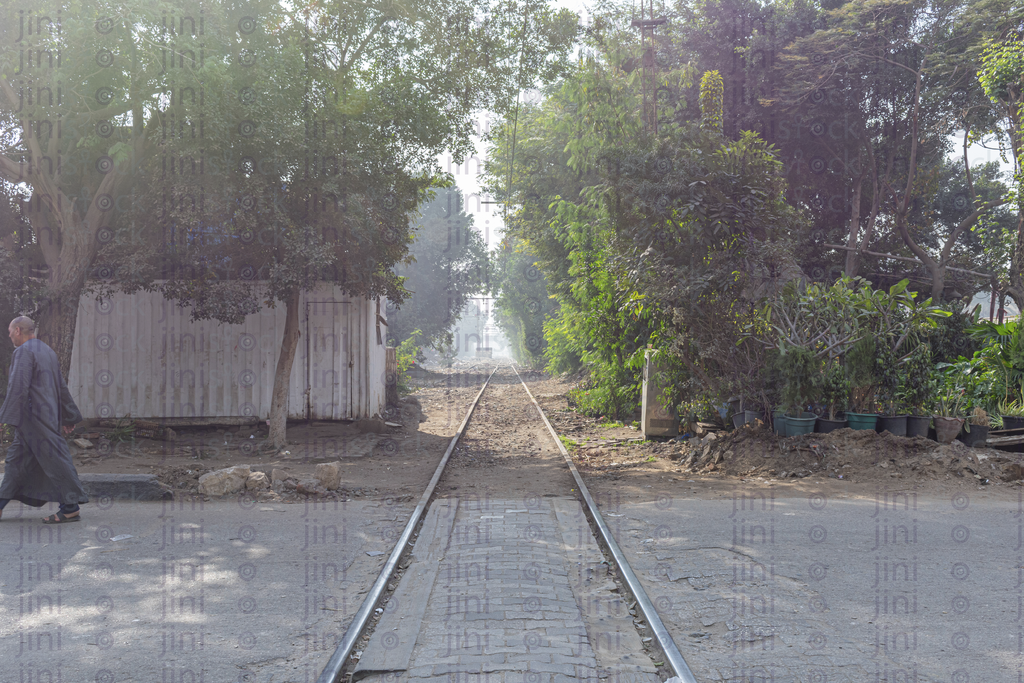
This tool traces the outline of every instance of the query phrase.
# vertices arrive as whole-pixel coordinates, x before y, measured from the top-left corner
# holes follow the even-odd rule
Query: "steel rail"
[[[423,515],[446,465],[457,443],[462,436],[479,401],[498,367],[496,366],[481,388],[445,452],[419,502],[387,561],[332,656],[318,678],[316,683],[337,683],[338,678],[361,633],[365,628],[376,604],[383,594],[414,531]]]
[[[652,635],[657,642],[674,674],[684,683],[698,683],[643,587],[631,568],[599,511],[587,487],[555,430],[526,384],[513,365],[512,367],[557,445],[573,475],[582,497],[603,540],[610,552],[638,606],[650,627]]]

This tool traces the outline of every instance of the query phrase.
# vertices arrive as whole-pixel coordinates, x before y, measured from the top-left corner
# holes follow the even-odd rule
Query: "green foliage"
[[[831,361],[826,366],[821,381],[819,397],[822,403],[827,407],[829,420],[835,420],[837,413],[846,409],[849,399],[850,385],[849,380],[843,367],[838,361]]]
[[[972,327],[978,323],[978,313],[973,314],[966,311],[962,303],[953,301],[946,304],[945,309],[951,314],[938,322],[937,327],[929,333],[933,362],[953,362],[960,356],[971,357],[980,347],[978,341],[971,332]]]
[[[466,213],[462,192],[448,188],[439,190],[435,197],[423,206],[420,217],[413,228],[415,236],[410,248],[411,263],[396,268],[397,275],[404,278],[402,285],[412,293],[405,302],[388,311],[388,336],[393,339],[406,339],[416,330],[421,331],[423,344],[439,350],[452,344],[452,331],[462,315],[470,297],[487,288],[488,256],[483,239],[473,225],[472,216]]]
[[[633,375],[623,371],[612,374],[613,369],[602,367],[593,372],[588,380],[583,386],[570,390],[567,395],[570,405],[582,414],[595,417],[606,416],[630,416],[634,414],[640,398],[640,386]]]
[[[1024,116],[1024,43],[1017,36],[1010,36],[1004,40],[996,41],[988,41],[982,54],[982,67],[978,73],[978,79],[988,97],[1001,106],[1011,123],[1011,136],[1020,137],[1020,122]],[[1021,190],[1024,182],[1024,173],[1021,169],[1024,158],[1024,149],[1019,148],[1019,143],[1013,147],[1017,153],[1016,165],[1015,184],[1009,198],[1021,208],[1024,201],[1024,195]]]
[[[912,345],[913,349],[907,357],[900,370],[900,381],[898,389],[898,397],[902,404],[918,415],[924,415],[926,407],[935,393],[935,383],[932,377],[933,370],[931,349],[926,342],[915,339]]]
[[[935,415],[942,417],[961,417],[965,414],[966,410],[964,401],[965,397],[963,393],[958,393],[954,392],[950,393],[939,394],[936,398],[934,405]]]
[[[876,347],[875,338],[871,335],[864,335],[851,348],[845,357],[845,366],[849,381],[852,390],[850,403],[855,412],[867,413],[875,409],[875,389],[877,384],[876,371]]]
[[[129,415],[125,416],[116,420],[114,427],[105,432],[106,438],[112,442],[118,443],[134,441],[135,426]]]
[[[952,363],[939,363],[934,366],[938,376],[937,397],[945,400],[947,404],[956,405],[960,411],[969,411],[976,407],[991,408],[997,405],[1004,395],[1005,389],[1001,371],[989,364],[979,352],[971,359],[961,358]]]
[[[705,72],[700,83],[700,104],[702,115],[702,125],[711,130],[720,133],[723,129],[723,113],[724,83],[721,76],[717,70]]]
[[[628,60],[640,58],[631,29],[609,22],[594,30],[592,55],[540,105],[521,113],[513,158],[513,129],[499,129],[488,165],[488,189],[519,207],[507,220],[510,236],[535,256],[533,263],[544,275],[548,295],[557,305],[544,322],[545,357],[549,371],[585,370],[589,381],[576,400],[590,412],[626,416],[638,408],[643,349],[649,344],[677,359],[679,367],[670,383],[679,389],[676,401],[727,395],[741,384],[759,392],[751,383],[766,351],[737,343],[752,301],[786,280],[798,277],[786,235],[799,218],[784,202],[780,164],[771,146],[754,133],[745,132],[734,141],[701,127],[698,118],[688,119],[683,114],[695,72],[692,67],[675,63],[659,72],[659,136],[641,135],[641,81]]]
[[[889,415],[896,415],[900,406],[900,384],[902,376],[902,372],[896,352],[887,344],[876,344],[875,364],[876,398],[883,410]]]
[[[999,416],[1009,416],[1024,417],[1024,399],[1018,397],[1014,400],[1009,400],[1005,399],[997,404],[996,409]]]
[[[982,69],[978,74],[978,79],[988,97],[995,101],[1006,102],[1018,101],[1021,94],[1024,90],[1024,42],[1017,38],[1011,37],[1004,41],[988,41],[982,54]]]
[[[491,283],[492,292],[495,296],[494,315],[496,324],[503,332],[510,342],[513,358],[518,362],[533,368],[542,368],[545,362],[545,321],[558,310],[557,303],[549,298],[546,288],[546,277],[535,264],[536,256],[526,243],[509,235],[491,255],[492,269]]]
[[[420,341],[423,335],[418,328],[396,348],[396,357],[398,369],[397,387],[400,395],[410,394],[411,388],[409,382],[409,371],[422,356]]]
[[[816,397],[821,380],[821,363],[809,349],[798,347],[782,348],[778,361],[778,371],[786,380],[782,393],[783,402],[795,416],[801,417],[804,410]]]

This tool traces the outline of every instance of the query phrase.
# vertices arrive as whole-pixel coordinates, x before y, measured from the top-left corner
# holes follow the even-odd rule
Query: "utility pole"
[[[650,0],[650,17],[645,19],[645,0],[641,0],[640,7],[640,19],[632,19],[631,26],[641,30],[642,69],[643,119],[645,130],[657,135],[657,88],[654,33],[655,27],[668,23],[665,17],[654,18],[654,0]]]

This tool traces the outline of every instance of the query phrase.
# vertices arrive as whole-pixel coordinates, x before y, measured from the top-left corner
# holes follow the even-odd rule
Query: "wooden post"
[[[386,364],[385,368],[386,386],[386,406],[395,408],[398,408],[398,369],[396,348],[390,346],[386,348]]]

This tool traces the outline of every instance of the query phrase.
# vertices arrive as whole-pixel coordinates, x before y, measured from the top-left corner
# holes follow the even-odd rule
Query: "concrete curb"
[[[152,474],[119,474],[90,473],[78,475],[86,493],[90,496],[91,502],[96,502],[100,499],[106,498],[119,501],[159,501],[173,498],[173,492],[170,487],[158,481],[156,476]],[[0,475],[0,483],[4,477]]]
[[[83,487],[91,499],[108,497],[113,500],[124,501],[157,501],[173,498],[173,492],[170,487],[158,481],[156,475],[150,474],[117,474],[90,473],[79,475]]]

